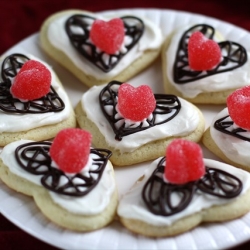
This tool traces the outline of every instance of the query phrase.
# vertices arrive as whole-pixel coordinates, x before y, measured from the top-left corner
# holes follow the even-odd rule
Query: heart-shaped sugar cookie
[[[190,67],[196,67],[190,65],[190,56],[188,50],[188,45],[190,41],[192,34],[198,31],[202,33],[206,38],[205,40],[214,38],[215,30],[212,26],[205,24],[198,24],[186,30],[180,40],[178,48],[176,54],[176,58],[174,64],[174,82],[177,84],[184,84],[198,80],[206,77],[224,72],[231,71],[242,66],[246,63],[247,59],[247,52],[245,48],[241,45],[232,41],[223,41],[218,43],[218,45],[223,52],[221,56],[221,60],[215,68],[208,70],[195,70]],[[204,66],[203,63],[207,64],[209,62],[202,62],[199,64]],[[201,40],[205,38],[204,37],[199,39]],[[209,68],[206,65],[205,68]]]
[[[154,94],[154,101],[150,92],[150,97],[147,102],[148,105],[151,102],[152,107],[150,107],[146,115],[150,114],[144,122],[143,120],[143,125],[139,122],[138,122],[132,126],[126,126],[126,122],[128,124],[131,122],[123,119],[118,115],[119,111],[118,103],[119,101],[118,95],[119,90],[126,87],[125,83],[117,81],[112,81],[103,88],[99,95],[99,103],[102,111],[105,117],[112,128],[115,136],[115,139],[119,141],[125,136],[128,136],[135,133],[152,128],[152,127],[167,123],[173,119],[180,112],[181,108],[181,103],[177,96],[173,95],[161,94]],[[120,101],[126,110],[126,102],[123,102],[120,97]],[[155,109],[150,113],[150,112],[155,105]],[[124,87],[120,88],[122,84]],[[142,106],[138,108],[143,108]],[[121,96],[121,90],[120,95]]]
[[[92,16],[77,14],[70,17],[66,22],[65,26],[67,35],[73,47],[91,63],[104,72],[109,72],[116,66],[125,55],[129,53],[134,46],[138,43],[144,31],[144,24],[142,20],[136,17],[130,16],[126,16],[118,18],[115,18],[107,22],[99,20]],[[125,36],[129,42],[122,45]],[[82,30],[82,33],[79,34],[78,30]],[[123,48],[121,52],[120,48],[121,44]],[[103,55],[105,51],[106,55]]]

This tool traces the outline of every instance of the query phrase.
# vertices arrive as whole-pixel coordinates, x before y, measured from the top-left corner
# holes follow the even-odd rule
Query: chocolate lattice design
[[[222,170],[214,168],[206,167],[206,172],[204,176],[200,179],[196,181],[189,182],[181,185],[169,183],[165,182],[163,178],[165,166],[165,157],[163,157],[155,170],[145,184],[142,191],[142,197],[147,207],[153,214],[165,216],[169,216],[177,213],[185,209],[190,203],[195,193],[204,193],[210,195],[215,196],[226,199],[230,199],[236,197],[241,193],[242,189],[242,182],[236,177]],[[180,197],[178,204],[173,204],[174,196]]]
[[[223,133],[225,133],[232,136],[236,137],[243,140],[248,141],[250,142],[250,138],[243,135],[248,131],[244,129],[239,127],[233,128],[234,123],[233,120],[232,121],[229,115],[227,116],[226,116],[217,120],[214,124],[214,128]]]
[[[30,60],[27,56],[20,54],[12,54],[4,59],[1,69],[1,75],[3,82],[0,82],[0,110],[9,113],[30,113],[37,114],[35,113],[57,112],[62,111],[65,107],[63,100],[59,97],[54,88],[51,85],[50,91],[47,95],[35,100],[24,102],[18,99],[13,97],[11,93],[10,94],[11,83],[24,63]]]
[[[222,59],[220,63],[213,69],[205,71],[194,71],[189,68],[188,57],[188,41],[191,35],[195,31],[199,31],[203,33],[208,39],[213,39],[215,31],[213,27],[205,24],[200,24],[195,26],[194,26],[187,30],[183,35],[179,43],[176,54],[175,62],[173,66],[173,70],[174,74],[173,76],[175,84],[183,84],[197,80],[209,76],[216,74],[233,70],[245,64],[247,60],[247,53],[244,47],[237,43],[236,42],[228,41],[219,42],[218,45],[220,46],[222,53]]]
[[[138,42],[142,35],[144,30],[144,25],[141,19],[133,16],[126,16],[120,18],[123,20],[125,31],[125,36],[129,37],[131,42],[129,44],[125,44],[126,51],[124,52],[119,51],[115,54],[108,55],[104,52],[99,50],[90,40],[90,28],[95,19],[96,18],[86,15],[77,14],[72,16],[66,21],[65,26],[66,32],[70,40],[73,47],[83,56],[87,59],[93,64],[104,72],[108,72],[112,70],[119,62],[134,46]],[[78,31],[81,30],[81,32]]]
[[[79,197],[83,196],[87,194],[97,185],[100,180],[108,160],[111,155],[111,151],[102,149],[91,149],[89,154],[94,154],[92,166],[88,173],[88,176],[80,173],[73,174],[67,175],[59,169],[52,166],[52,161],[49,153],[51,142],[30,142],[22,145],[16,148],[15,152],[15,156],[18,163],[24,170],[34,175],[41,175],[41,184],[46,188],[51,191],[61,194],[71,196]]]
[[[181,108],[181,104],[178,98],[174,95],[156,94],[154,95],[156,100],[156,107],[152,114],[152,117],[146,119],[147,127],[144,122],[140,122],[138,126],[129,127],[125,127],[125,119],[122,117],[117,119],[117,111],[116,109],[118,93],[118,88],[123,83],[116,81],[112,81],[100,92],[99,99],[100,105],[103,113],[110,124],[115,134],[115,140],[122,140],[122,137],[135,133],[142,131],[161,124],[166,123],[175,117],[179,112]],[[157,116],[161,116],[163,115],[167,117],[158,122],[157,121]],[[112,115],[105,109],[110,106],[112,110]]]

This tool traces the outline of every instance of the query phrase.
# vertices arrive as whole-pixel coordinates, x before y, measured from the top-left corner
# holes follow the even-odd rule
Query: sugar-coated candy
[[[19,99],[23,101],[29,101],[34,100],[46,95],[50,90],[51,82],[51,74],[48,68],[43,64],[38,61],[34,60],[28,60],[22,67],[17,74],[13,81],[10,91],[13,96],[14,97]]]
[[[93,22],[90,32],[90,38],[91,40],[95,45],[97,47],[102,51],[106,52],[108,54],[115,54],[120,48],[123,42],[125,33],[124,29],[124,25],[123,21],[119,18],[115,18],[108,21],[100,20],[98,19]]]
[[[147,85],[142,85],[136,88],[131,85],[127,83],[123,83],[119,88],[118,93],[118,109],[121,115],[125,118],[135,122],[140,121],[141,121],[149,116],[154,110],[156,106],[156,103],[154,95],[151,88]]]
[[[229,114],[234,123],[240,127],[247,130],[250,130],[250,86],[248,85],[235,91],[230,95],[227,98],[227,105]]]
[[[219,46],[216,42],[205,37],[201,32],[197,31],[190,36],[188,43],[188,57],[189,65],[191,69],[197,71],[210,70],[214,68],[214,67],[218,65],[221,59],[221,51]]]
[[[177,184],[182,184],[197,180],[201,178],[205,174],[205,169],[202,150],[200,146],[197,143],[183,139],[174,139],[166,149],[166,163],[164,175],[167,180],[172,183]]]
[[[92,136],[88,131],[77,128],[69,128],[61,130],[54,139],[50,149],[50,155],[53,160],[58,166],[61,170],[67,173],[77,173],[81,171],[86,165],[89,159],[90,149],[91,144]]]

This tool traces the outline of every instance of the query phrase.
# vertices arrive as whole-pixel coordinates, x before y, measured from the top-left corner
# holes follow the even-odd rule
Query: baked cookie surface
[[[51,142],[34,142],[25,140],[21,140],[7,145],[0,154],[0,177],[5,184],[12,189],[23,194],[33,197],[36,204],[44,215],[50,220],[61,227],[77,231],[92,231],[103,227],[110,223],[114,218],[118,200],[112,164],[108,161],[109,155],[106,151],[92,149],[90,152],[90,157],[96,160],[92,160],[89,170],[68,174],[55,167],[48,153],[51,147]],[[18,156],[14,155],[16,151]]]
[[[15,98],[11,93],[11,82],[15,80],[18,74],[18,72],[24,63],[31,60],[40,61],[39,59],[31,55],[25,55],[16,53],[10,55],[3,59],[2,64],[2,81],[0,85],[0,146],[4,146],[13,141],[24,139],[37,140],[35,141],[50,139],[54,137],[59,130],[69,127],[76,127],[76,122],[75,115],[70,101],[60,81],[53,70],[46,63],[40,62],[48,68],[51,73],[51,87],[49,93],[42,97],[34,100],[28,100],[30,101]],[[28,92],[33,87],[31,86],[29,90],[23,90]]]
[[[197,24],[195,25],[184,26],[175,31],[165,40],[162,51],[162,68],[163,72],[164,86],[166,93],[174,94],[184,98],[190,102],[204,104],[225,104],[227,96],[238,88],[248,85],[250,81],[249,68],[249,52],[240,44],[234,41],[227,40],[216,30],[208,24]],[[190,68],[189,53],[193,52],[188,50],[189,37],[196,32],[200,32],[205,37],[201,38],[206,41],[214,42],[214,44],[218,44],[221,51],[221,59],[212,69],[195,70]],[[203,50],[208,50],[208,57],[206,54],[201,61],[208,61],[213,59],[213,50],[209,51],[210,44]],[[202,48],[203,44],[199,47]],[[202,52],[196,52],[197,54]]]
[[[249,173],[241,169],[236,168],[230,165],[213,160],[208,159],[204,159],[205,169],[205,173],[195,181],[184,182],[180,184],[174,183],[167,179],[165,173],[169,165],[167,156],[158,159],[151,163],[144,173],[131,188],[128,192],[123,195],[120,201],[117,212],[122,224],[128,229],[135,233],[151,237],[164,237],[173,236],[190,230],[203,222],[220,222],[237,218],[243,215],[249,211],[250,196]],[[191,159],[185,159],[186,162]]]
[[[111,113],[116,115],[116,98],[117,90],[122,83],[114,81],[105,86],[95,86],[85,93],[75,109],[77,120],[81,128],[91,131],[93,138],[93,144],[97,147],[107,148],[112,151],[111,161],[116,166],[120,166],[131,165],[137,163],[154,159],[164,155],[166,147],[174,138],[179,137],[185,138],[194,141],[199,141],[204,131],[205,122],[202,114],[198,108],[184,100],[175,96],[169,95],[155,95],[158,103],[153,119],[155,123],[145,121],[144,125],[137,123],[130,129],[116,129]],[[103,102],[113,99],[114,103],[110,101],[106,107],[101,107],[99,100],[100,97]],[[123,127],[124,120],[119,118],[118,127]],[[107,110],[107,112],[102,113],[102,109]],[[100,93],[104,94],[99,97]],[[109,95],[111,92],[111,98]],[[140,128],[142,126],[145,128]]]

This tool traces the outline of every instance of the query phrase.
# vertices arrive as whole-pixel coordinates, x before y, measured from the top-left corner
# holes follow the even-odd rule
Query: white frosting
[[[169,83],[175,87],[178,91],[182,93],[182,95],[188,98],[195,98],[198,94],[203,93],[223,91],[230,89],[233,89],[248,85],[250,82],[250,60],[248,59],[246,63],[242,67],[226,72],[213,75],[197,80],[183,84],[176,84],[173,79],[173,66],[175,61],[177,49],[181,38],[183,34],[187,29],[192,26],[185,26],[179,30],[172,36],[171,41],[165,55],[167,59],[166,66],[166,72],[168,79]],[[248,52],[248,58],[250,58],[250,53]]]
[[[47,125],[58,123],[68,118],[70,114],[71,104],[69,99],[66,93],[62,87],[58,84],[55,74],[49,65],[35,57],[30,55],[26,55],[31,59],[39,61],[46,65],[46,67],[50,70],[52,78],[51,84],[54,88],[57,93],[61,98],[64,101],[65,107],[62,111],[58,112],[51,112],[40,114],[42,113],[36,114],[22,114],[10,113],[6,113],[0,110],[0,132],[13,132],[26,131],[35,128]]]
[[[228,108],[226,108],[216,115],[212,122],[210,127],[210,131],[211,137],[227,158],[234,162],[247,166],[249,166],[250,164],[250,159],[249,155],[250,149],[250,142],[241,139],[234,136],[229,135],[219,131],[219,130],[215,129],[213,125],[215,121],[219,119],[228,115]],[[250,131],[246,132],[244,132],[244,136],[250,138]],[[232,128],[235,128],[236,124],[228,128],[229,132]],[[228,120],[232,121],[232,119],[228,117]]]
[[[117,212],[119,216],[124,217],[129,219],[133,219],[140,220],[152,225],[161,226],[168,226],[180,219],[186,216],[193,214],[202,210],[203,209],[208,208],[214,205],[219,205],[227,203],[234,201],[238,197],[231,199],[219,198],[215,196],[208,195],[204,195],[204,193],[195,193],[191,202],[186,209],[182,211],[171,216],[164,216],[156,215],[150,212],[146,207],[142,199],[141,195],[143,187],[147,180],[155,169],[159,160],[158,158],[151,164],[144,174],[144,178],[136,183],[121,199],[119,203]],[[206,166],[218,169],[221,169],[234,175],[240,179],[243,183],[243,189],[240,195],[244,194],[248,190],[250,186],[250,174],[245,171],[223,163],[213,160],[207,159],[203,159]]]
[[[60,17],[52,22],[49,26],[47,35],[50,42],[54,47],[60,50],[67,55],[74,64],[77,67],[85,73],[85,74],[94,76],[97,79],[111,79],[109,78],[117,75],[130,65],[133,61],[141,56],[145,50],[155,49],[159,49],[162,43],[163,39],[162,33],[159,27],[155,26],[149,19],[141,18],[144,23],[145,27],[144,32],[142,36],[136,45],[131,49],[129,53],[125,55],[115,67],[109,72],[105,73],[98,68],[82,56],[72,45],[69,39],[65,30],[65,21],[73,14],[68,14]],[[88,13],[87,15],[95,17],[98,19],[102,19],[106,21],[110,19]]]
[[[110,201],[111,197],[114,192],[115,188],[115,183],[112,171],[112,167],[110,163],[108,163],[104,171],[101,179],[94,189],[86,195],[82,197],[74,197],[65,195],[61,195],[50,191],[48,191],[53,201],[65,209],[73,213],[87,215],[97,214],[103,211],[108,205]],[[15,158],[14,153],[15,149],[20,145],[32,141],[26,140],[22,140],[15,142],[11,143],[4,147],[0,155],[0,157],[5,165],[8,167],[11,172],[37,185],[41,185],[41,176],[31,174],[19,166]]]
[[[99,101],[99,94],[104,86],[94,86],[86,92],[83,95],[81,102],[83,110],[85,110],[88,118],[98,127],[100,131],[105,137],[107,143],[116,149],[118,149],[122,152],[129,152],[133,151],[140,146],[152,141],[168,137],[175,136],[183,136],[188,134],[194,131],[197,127],[200,121],[199,113],[190,103],[180,98],[179,99],[181,103],[181,109],[179,113],[171,120],[166,123],[161,124],[139,132],[132,134],[123,137],[121,141],[117,141],[115,138],[115,135],[111,127],[100,108]]]

